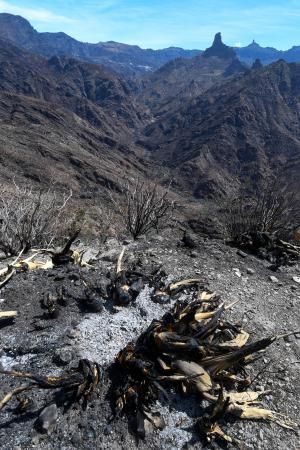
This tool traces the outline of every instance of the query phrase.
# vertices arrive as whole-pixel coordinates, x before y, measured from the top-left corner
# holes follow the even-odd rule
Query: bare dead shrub
[[[117,219],[115,211],[113,211],[111,207],[105,206],[100,198],[95,199],[95,203],[86,210],[86,214],[85,225],[82,230],[83,233],[94,238],[96,235],[99,243],[104,243],[108,237],[113,237],[117,236],[120,226]]]
[[[251,232],[264,232],[275,233],[279,236],[285,237],[292,235],[293,231],[299,227],[300,221],[300,203],[299,194],[286,183],[282,183],[277,180],[266,180],[256,190],[253,195],[249,196],[242,192],[234,198],[230,198],[225,201],[222,208],[223,220],[228,237],[236,241],[244,234]]]
[[[3,188],[0,203],[0,249],[7,255],[17,255],[23,248],[25,252],[34,246],[40,246],[47,247],[54,243],[64,228],[68,228],[71,224],[72,220],[69,214],[65,214],[67,205],[72,196],[72,192],[60,195],[51,188],[44,190],[35,190],[33,187],[27,186],[22,187],[14,184],[12,188]]]
[[[126,181],[123,186],[121,199],[117,199],[112,196],[112,200],[127,230],[135,240],[140,236],[147,233],[153,229],[158,230],[163,221],[167,222],[170,216],[174,206],[168,197],[168,190],[163,190],[156,184],[137,179],[132,182]]]

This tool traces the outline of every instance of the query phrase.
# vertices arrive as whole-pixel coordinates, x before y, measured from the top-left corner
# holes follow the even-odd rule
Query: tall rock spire
[[[236,58],[236,54],[234,50],[230,47],[224,44],[222,41],[221,33],[220,32],[215,35],[215,37],[212,46],[205,50],[203,54],[204,57],[211,57],[213,56],[218,57],[224,59],[234,59]]]

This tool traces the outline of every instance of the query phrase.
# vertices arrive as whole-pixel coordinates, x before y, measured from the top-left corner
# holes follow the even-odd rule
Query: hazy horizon
[[[232,46],[245,46],[250,44],[253,39],[263,47],[273,47],[284,51],[295,45],[300,45],[300,36],[298,36],[300,25],[300,3],[295,0],[288,0],[284,5],[278,1],[245,0],[241,6],[241,1],[233,0],[212,0],[207,4],[201,0],[187,0],[183,8],[181,0],[166,0],[162,2],[155,0],[149,2],[137,0],[105,0],[101,1],[91,0],[52,0],[30,0],[24,1],[20,0],[4,1],[0,0],[0,11],[23,16],[40,32],[55,32],[62,31],[81,41],[94,43],[99,42],[112,41],[156,49],[170,47],[181,47],[187,49],[204,49],[210,46],[215,33],[220,31],[226,44]]]

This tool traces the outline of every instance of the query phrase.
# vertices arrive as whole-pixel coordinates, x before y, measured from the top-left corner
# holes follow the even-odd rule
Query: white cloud
[[[242,47],[242,43],[240,42],[236,42],[234,45],[234,47],[238,47],[238,48]]]
[[[24,7],[20,7],[3,0],[0,0],[0,12],[4,12],[17,15],[21,15],[29,20],[35,20],[50,23],[54,22],[67,23],[72,23],[76,21],[72,19],[64,16],[54,14],[54,13],[46,9],[37,8],[37,9],[30,8]]]

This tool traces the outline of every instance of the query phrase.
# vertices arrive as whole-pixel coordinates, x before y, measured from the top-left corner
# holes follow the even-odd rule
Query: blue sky
[[[7,12],[21,15],[29,20],[38,31],[63,31],[79,40],[90,42],[95,42],[111,40],[132,44],[137,44],[144,48],[161,48],[172,46],[202,49],[209,46],[215,33],[221,31],[225,42],[230,45],[247,45],[254,39],[264,46],[273,46],[280,49],[286,49],[294,45],[300,45],[300,0],[270,1],[264,0],[140,0],[8,0],[0,0],[0,12]]]

